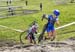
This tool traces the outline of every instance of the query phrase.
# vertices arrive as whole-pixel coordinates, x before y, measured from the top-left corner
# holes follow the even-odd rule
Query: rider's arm
[[[43,20],[44,19],[48,20],[48,15],[43,15],[42,18],[42,22]]]
[[[56,25],[59,26],[60,25],[59,21],[56,21]]]
[[[37,35],[38,30],[38,26],[39,27],[37,23],[35,26],[36,28],[35,32]]]
[[[56,25],[59,26],[60,25],[59,20],[57,17],[56,21]]]

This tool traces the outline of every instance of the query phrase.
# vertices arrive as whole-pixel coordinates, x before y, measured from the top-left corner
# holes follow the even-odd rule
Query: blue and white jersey
[[[48,24],[51,24],[49,25],[54,26],[55,22],[58,21],[58,17],[55,17],[54,19],[53,15],[48,15]]]
[[[55,30],[54,25],[57,20],[58,22],[58,17],[53,17],[53,15],[48,15],[47,19],[48,19],[46,31],[48,32],[53,31]]]

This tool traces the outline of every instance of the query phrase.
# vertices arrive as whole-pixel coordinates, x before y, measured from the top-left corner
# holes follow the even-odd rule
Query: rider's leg
[[[34,34],[32,32],[32,39],[34,44],[36,44],[36,42]]]
[[[47,32],[47,37],[45,37],[45,41],[47,39],[51,39],[52,33],[53,32]]]
[[[52,35],[51,40],[52,42],[56,37],[56,31],[54,31],[56,30],[52,31],[52,34],[51,37]]]
[[[46,29],[47,33],[47,37],[44,39],[50,39],[52,34],[51,27],[47,27]]]
[[[32,43],[32,38],[30,34],[28,37],[30,43]]]
[[[48,38],[51,38],[52,34],[52,32],[47,32],[48,36]]]

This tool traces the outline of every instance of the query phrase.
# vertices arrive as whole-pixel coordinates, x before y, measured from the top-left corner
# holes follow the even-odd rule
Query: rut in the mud
[[[75,52],[75,38],[70,38],[64,41],[59,41],[49,42],[45,44],[31,45],[27,45],[15,44],[14,42],[13,46],[5,46],[0,47],[0,52]],[[5,43],[6,43],[9,45],[11,44],[7,43],[7,40]],[[13,41],[12,40],[12,42],[13,42]]]

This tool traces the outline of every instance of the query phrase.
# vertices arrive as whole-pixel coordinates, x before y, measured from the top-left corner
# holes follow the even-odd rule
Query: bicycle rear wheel
[[[27,30],[23,32],[20,34],[20,43],[23,44],[27,44],[28,43],[27,36],[28,31]]]

